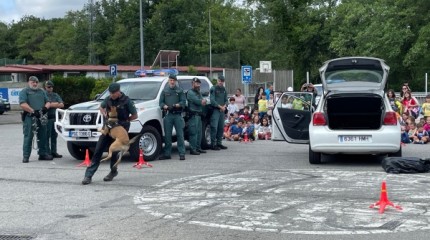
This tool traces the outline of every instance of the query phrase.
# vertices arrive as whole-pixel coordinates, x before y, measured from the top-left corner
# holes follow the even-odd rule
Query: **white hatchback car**
[[[398,156],[402,156],[401,142],[400,138],[401,132],[400,125],[395,112],[392,109],[384,91],[388,76],[389,68],[382,59],[366,57],[346,57],[327,61],[319,70],[324,91],[314,112],[305,109],[295,109],[283,108],[279,100],[275,105],[274,116],[274,124],[282,134],[286,141],[294,143],[309,143],[309,161],[312,165],[321,163],[321,154],[368,154]],[[299,98],[286,91],[284,94],[297,100]]]

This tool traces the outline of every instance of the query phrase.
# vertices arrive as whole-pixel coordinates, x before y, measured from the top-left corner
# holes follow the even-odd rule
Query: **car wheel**
[[[78,160],[83,160],[85,159],[86,149],[88,149],[81,146],[75,144],[71,142],[67,142],[67,148],[71,156]],[[91,159],[93,154],[93,150],[89,149],[89,154],[89,158]]]
[[[145,161],[151,161],[156,159],[160,153],[162,148],[162,140],[161,135],[156,128],[148,125],[143,127],[141,131],[142,135],[139,140],[139,145],[140,149],[142,149]]]
[[[310,164],[321,164],[321,158],[322,154],[321,153],[312,151],[311,146],[310,148],[310,143],[309,146],[309,160]]]
[[[210,144],[210,124],[206,121],[202,121],[202,129],[201,144],[201,148],[204,149],[209,149]]]
[[[402,157],[402,149],[400,146],[400,148],[397,152],[391,153],[388,154],[389,157]]]
[[[0,111],[0,115],[2,115],[4,112],[5,111]]]

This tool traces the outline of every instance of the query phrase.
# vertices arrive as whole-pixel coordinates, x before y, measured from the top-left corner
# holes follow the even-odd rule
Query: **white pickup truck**
[[[162,121],[162,112],[159,106],[159,100],[162,90],[167,86],[168,80],[168,76],[152,76],[154,77],[131,78],[118,81],[121,86],[121,91],[134,101],[136,107],[138,112],[138,118],[132,122],[129,131],[130,138],[140,133],[142,134],[139,140],[131,146],[130,151],[131,158],[137,160],[139,156],[139,147],[143,150],[144,156],[147,161],[154,160],[160,154],[164,133]],[[99,131],[105,122],[99,111],[99,105],[105,98],[109,96],[109,92],[106,90],[95,100],[74,105],[65,110],[57,109],[56,116],[55,128],[57,132],[67,143],[67,147],[70,154],[77,159],[84,159],[87,148],[91,157],[95,148],[96,144],[101,133]],[[207,77],[197,76],[180,76],[179,74],[177,83],[185,92],[192,88],[192,78],[196,77],[201,80],[201,94],[209,101],[209,91],[212,86],[211,82]],[[205,115],[202,119],[202,148],[207,149],[209,146],[210,132],[209,121],[211,112],[209,107],[205,107],[204,110]],[[187,122],[188,118],[186,111],[184,111],[183,116],[185,120],[185,139],[188,139],[188,126]]]

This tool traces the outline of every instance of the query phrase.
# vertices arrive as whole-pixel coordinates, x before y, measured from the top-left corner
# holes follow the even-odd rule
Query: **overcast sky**
[[[82,10],[85,4],[88,3],[88,0],[0,0],[0,21],[7,24],[12,22],[12,20],[19,21],[23,16],[28,15],[32,15],[41,18],[49,19],[54,18],[61,18],[65,16],[66,12],[73,10]]]

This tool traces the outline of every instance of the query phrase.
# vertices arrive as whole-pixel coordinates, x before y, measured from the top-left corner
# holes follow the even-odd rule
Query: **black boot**
[[[116,177],[118,175],[118,171],[112,171],[102,180],[107,181],[112,181],[114,177]]]
[[[190,154],[193,155],[200,155],[200,152],[196,151],[190,150]]]
[[[38,161],[39,160],[53,160],[53,156],[48,154],[44,154],[46,155],[39,155]]]
[[[53,158],[62,158],[63,156],[57,153],[52,153]]]
[[[217,145],[219,148],[224,150],[228,148],[228,147],[225,146],[221,144]]]
[[[91,177],[84,177],[83,182],[82,180],[82,185],[87,185],[91,183],[92,179]]]
[[[201,149],[197,150],[198,152],[203,153],[208,153],[204,150]]]
[[[29,163],[29,157],[23,157],[23,158],[22,162],[25,163]]]
[[[216,145],[214,145],[210,148],[213,150],[217,150],[216,151],[220,150],[220,147]]]

